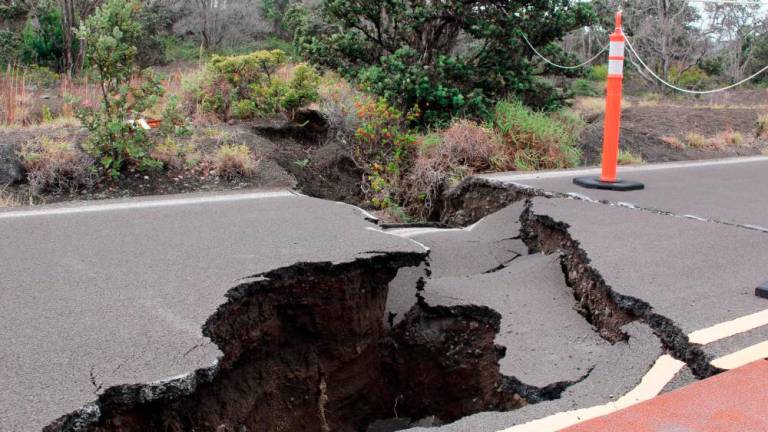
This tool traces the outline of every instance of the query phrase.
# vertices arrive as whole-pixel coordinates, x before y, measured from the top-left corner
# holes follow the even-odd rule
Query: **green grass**
[[[495,128],[505,141],[514,155],[516,167],[521,170],[556,169],[567,168],[579,165],[581,161],[581,151],[577,146],[577,130],[571,122],[576,121],[569,117],[558,119],[556,115],[549,115],[545,113],[532,110],[518,101],[504,101],[496,105],[494,123]]]

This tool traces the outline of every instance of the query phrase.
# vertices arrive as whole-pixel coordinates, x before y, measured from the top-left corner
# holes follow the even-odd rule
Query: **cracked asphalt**
[[[96,393],[112,385],[164,380],[212,365],[221,353],[201,335],[201,326],[225,301],[224,294],[244,277],[302,261],[347,262],[373,251],[423,251],[416,243],[369,229],[374,227],[360,210],[351,206],[287,193],[243,195],[220,195],[142,200],[111,201],[92,205],[75,205],[0,212],[0,237],[5,247],[0,248],[0,360],[0,431],[33,431],[95,399]]]
[[[670,354],[648,324],[639,319],[621,327],[629,339],[612,344],[601,338],[585,316],[578,314],[572,288],[567,286],[558,254],[531,254],[521,239],[522,202],[514,203],[464,229],[407,228],[379,231],[364,212],[351,206],[281,192],[123,201],[0,212],[0,235],[8,246],[0,250],[0,360],[5,366],[0,372],[0,431],[38,430],[56,418],[93,400],[98,392],[111,385],[164,380],[212,364],[221,353],[201,335],[201,326],[224,300],[224,294],[243,277],[302,261],[344,262],[374,251],[419,251],[423,245],[431,249],[430,275],[419,294],[428,305],[478,305],[497,310],[503,319],[495,343],[506,348],[500,372],[539,388],[561,381],[574,381],[558,399],[531,404],[513,412],[480,412],[439,428],[410,430],[489,432],[507,430],[559,413],[611,403],[641,385],[661,355]],[[532,199],[529,212],[561,222],[614,293],[643,302],[687,335],[768,310],[768,301],[754,296],[754,288],[768,279],[768,174],[768,158],[758,157],[737,160],[649,166],[619,170],[622,176],[647,183],[645,190],[625,193],[588,190],[572,185],[573,172],[483,176],[504,183],[571,195]],[[712,337],[700,348],[712,360],[768,341],[768,322]],[[386,319],[394,323],[418,301],[415,287],[427,268],[405,268],[390,284]],[[667,392],[697,380],[686,365],[655,391]]]

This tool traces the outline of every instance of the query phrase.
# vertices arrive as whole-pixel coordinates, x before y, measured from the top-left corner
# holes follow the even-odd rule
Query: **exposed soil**
[[[622,110],[621,138],[620,147],[642,157],[647,162],[659,162],[704,159],[760,154],[767,143],[756,138],[756,123],[761,111],[756,108],[713,108],[701,106],[632,106]],[[728,146],[722,150],[687,148],[678,149],[663,141],[662,137],[675,137],[684,143],[687,132],[695,132],[708,138],[727,131],[740,132],[744,138],[744,144]],[[590,165],[599,164],[602,147],[603,129],[603,117],[599,116],[585,129],[580,138],[585,164]]]

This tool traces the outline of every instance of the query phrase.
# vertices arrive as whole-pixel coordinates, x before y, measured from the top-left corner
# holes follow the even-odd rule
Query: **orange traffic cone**
[[[625,38],[623,33],[621,20],[622,16],[620,10],[616,15],[616,26],[615,31],[610,37],[609,61],[607,81],[606,104],[602,161],[602,172],[600,177],[577,177],[572,181],[576,184],[586,188],[625,191],[644,189],[644,184],[636,182],[628,181],[617,178],[617,170],[620,132],[623,71]]]

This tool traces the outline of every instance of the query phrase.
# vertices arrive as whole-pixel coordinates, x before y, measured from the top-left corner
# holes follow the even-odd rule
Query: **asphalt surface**
[[[655,312],[672,319],[686,334],[768,308],[768,300],[755,297],[753,289],[768,278],[768,234],[737,227],[570,199],[537,198],[533,202],[533,212],[568,224],[570,233],[591,260],[591,266],[596,269],[615,292],[644,301],[652,306]]]
[[[527,248],[519,239],[519,218],[524,206],[518,203],[486,217],[470,227],[461,230],[413,229],[389,230],[395,234],[404,235],[430,247],[432,276],[427,280],[422,295],[428,304],[448,306],[466,304],[486,306],[502,314],[501,329],[494,342],[506,348],[506,355],[500,362],[500,371],[527,384],[542,387],[561,381],[580,381],[567,389],[560,399],[531,405],[509,412],[489,412],[479,413],[437,428],[413,428],[408,431],[457,431],[490,432],[569,410],[605,403],[619,397],[634,388],[662,352],[659,342],[647,326],[632,323],[623,329],[630,335],[630,341],[611,344],[602,339],[589,323],[576,312],[572,291],[567,285],[557,256],[527,255]],[[424,269],[403,269],[390,286],[389,311],[401,314],[411,308],[415,300],[413,288],[415,281],[424,274]],[[513,259],[493,272],[486,270],[498,265],[499,259],[493,252],[498,251],[500,242]]]
[[[505,173],[486,175],[481,177],[530,186],[553,192],[574,193],[598,200],[629,203],[642,207],[662,210],[681,215],[690,215],[734,224],[753,225],[768,230],[768,158],[762,156],[727,160],[662,164],[643,166],[619,167],[619,177],[644,183],[645,189],[640,191],[622,192],[588,189],[572,184],[574,176],[596,176],[600,170],[591,170],[525,174]]]
[[[0,431],[33,431],[95,399],[96,393],[112,385],[152,382],[178,376],[213,364],[221,352],[201,335],[201,326],[224,300],[224,294],[244,277],[302,261],[346,262],[375,251],[422,251],[415,242],[375,231],[360,210],[347,205],[279,192],[270,194],[209,195],[161,199],[111,201],[89,205],[79,204],[0,212],[0,263],[0,389]]]

